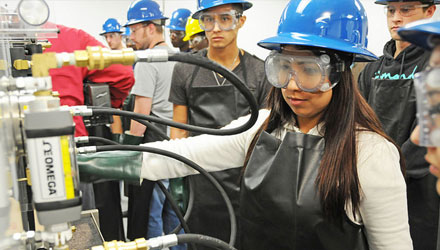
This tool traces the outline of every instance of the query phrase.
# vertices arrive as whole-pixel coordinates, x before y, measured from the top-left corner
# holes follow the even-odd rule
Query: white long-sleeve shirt
[[[376,133],[370,132],[359,132],[357,136],[357,145],[358,151],[357,168],[361,189],[361,197],[359,213],[355,220],[350,211],[351,204],[347,204],[347,215],[354,223],[363,224],[365,228],[370,250],[409,250],[413,249],[409,231],[406,192],[406,185],[400,167],[398,150],[394,145]],[[203,135],[182,139],[144,144],[146,146],[159,148],[179,154],[195,162],[208,171],[218,171],[242,166],[249,146],[257,131],[269,114],[270,110],[260,110],[258,120],[252,128],[240,134],[228,136]],[[141,177],[150,180],[156,180],[179,177],[195,174],[198,172],[180,162],[164,156],[144,152]],[[279,131],[273,134],[282,139],[288,131],[299,132],[299,128],[286,126]],[[224,128],[236,127],[246,122],[250,117],[241,117]],[[319,135],[318,128],[314,127],[307,134]]]

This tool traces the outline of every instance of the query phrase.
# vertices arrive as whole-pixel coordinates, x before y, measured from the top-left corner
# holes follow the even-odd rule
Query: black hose
[[[170,120],[160,118],[153,116],[136,113],[129,111],[123,111],[118,109],[108,108],[92,108],[93,115],[98,115],[107,114],[128,117],[132,119],[138,119],[145,120],[162,124],[186,130],[200,133],[204,134],[221,135],[230,135],[242,133],[250,128],[255,124],[258,114],[254,116],[254,119],[251,113],[250,119],[244,124],[238,127],[233,128],[229,129],[218,129],[206,128],[198,126],[186,124],[181,123]]]
[[[158,135],[165,140],[170,140],[170,138],[160,129],[156,126],[149,122],[145,120],[137,119],[132,119],[140,123],[145,126],[152,132],[153,132]]]
[[[135,117],[159,123],[186,130],[203,134],[222,135],[231,135],[240,133],[245,131],[252,127],[256,123],[258,116],[258,105],[255,98],[248,88],[237,75],[221,65],[205,57],[189,53],[173,53],[168,56],[168,61],[174,61],[192,64],[214,71],[225,77],[231,84],[235,86],[248,102],[251,115],[248,121],[244,124],[236,128],[219,130],[219,129],[208,128],[175,122],[170,120],[166,120],[155,117],[147,116],[141,116]],[[107,113],[101,113],[102,109],[96,108],[92,108],[94,114],[109,114]],[[122,112],[114,115],[126,116]]]
[[[185,223],[189,218],[192,212],[192,210],[194,206],[194,194],[193,185],[191,179],[189,179],[189,188],[188,186],[189,194],[188,206],[182,221]],[[138,119],[133,119],[147,127],[151,131],[155,133],[160,136],[163,140],[169,140],[170,138],[161,130],[158,127],[147,121],[142,120]],[[176,214],[177,217],[179,218],[180,224],[169,233],[173,234],[177,234],[182,228],[183,223],[182,222],[177,214],[178,213],[176,209],[178,209],[178,207],[174,199],[169,199],[167,193],[163,192],[169,201],[172,208]],[[98,137],[94,137],[95,140],[98,141],[101,139],[104,139],[110,141],[107,143],[100,141],[106,144],[115,145],[121,145],[117,143],[104,138]],[[188,231],[184,229],[186,233],[190,232]],[[87,107],[91,108],[94,106],[89,106]],[[162,192],[164,189],[161,188]],[[95,107],[98,108],[102,108],[100,107]],[[91,138],[89,135],[89,139]]]
[[[147,127],[152,131],[158,135],[164,139],[162,140],[169,140],[170,138],[160,129],[156,126],[149,122],[145,120],[137,119],[132,119],[138,122]],[[109,107],[94,106],[87,106],[87,108],[94,109],[113,109]],[[118,110],[120,110],[119,108]]]
[[[153,153],[169,157],[175,159],[184,163],[190,167],[194,169],[207,178],[215,187],[220,193],[225,202],[229,214],[231,227],[230,239],[229,243],[232,247],[235,243],[235,240],[237,232],[237,225],[233,207],[231,202],[227,194],[223,188],[215,178],[204,169],[197,164],[190,160],[182,156],[175,153],[160,149],[151,147],[140,146],[130,145],[112,145],[108,146],[96,146],[97,152],[110,151],[120,150],[127,151],[137,151]]]
[[[165,195],[167,200],[169,201],[172,208],[175,212],[180,222],[180,224],[183,228],[185,232],[186,233],[190,233],[190,229],[189,229],[183,216],[174,200],[172,196],[168,191],[167,189],[161,181],[156,181],[156,183]],[[191,243],[192,246],[191,247],[192,249],[197,250],[196,245],[195,247],[194,243]]]
[[[189,180],[189,184],[188,188],[189,192],[188,197],[189,195],[188,206],[185,213],[185,214],[183,218],[183,222],[180,220],[177,210],[180,212],[180,211],[173,197],[165,192],[164,193],[167,198],[168,199],[173,210],[176,214],[176,215],[179,219],[180,223],[179,225],[170,232],[170,234],[177,234],[182,228],[183,223],[186,223],[191,215],[193,207],[194,207],[194,194],[193,185],[191,179],[187,179]],[[147,121],[135,119],[137,121],[142,124],[146,126],[150,129],[155,132],[161,137],[165,140],[169,140],[170,138],[162,131]],[[167,189],[163,189],[160,185],[162,191]],[[188,234],[189,230],[188,232],[184,229]]]
[[[120,144],[116,142],[102,137],[92,136],[88,136],[89,141],[92,142],[98,142],[108,145],[120,145]]]
[[[181,235],[177,235],[177,238],[178,244],[190,243],[194,243],[209,247],[215,248],[216,249],[233,250],[237,250],[237,249],[223,241],[213,237],[197,234],[179,234]]]

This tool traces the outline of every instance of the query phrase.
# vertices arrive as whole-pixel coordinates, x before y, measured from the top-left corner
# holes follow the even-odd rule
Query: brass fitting
[[[28,168],[26,168],[26,174],[27,184],[28,186],[32,186],[31,177],[30,169]]]
[[[113,64],[133,65],[135,61],[135,55],[133,50],[129,48],[130,49],[116,50],[109,50],[108,48],[104,48],[97,46],[92,47],[87,47],[87,51],[75,51],[75,55],[76,65],[80,67],[88,66],[89,69],[103,69]],[[88,61],[86,66],[86,61]]]
[[[49,69],[57,68],[57,64],[56,53],[52,52],[48,53],[40,54],[42,53],[33,54],[32,57],[32,63],[31,61],[32,67],[32,76],[35,77],[44,77],[49,76]]]
[[[95,246],[90,249],[93,250],[148,250],[147,241],[143,238],[139,238],[134,241],[130,242],[116,241],[116,240],[109,242],[104,242],[104,246]]]
[[[27,60],[18,59],[13,62],[14,69],[15,68],[17,70],[26,70],[30,68],[29,61]]]
[[[89,63],[89,56],[88,52],[84,50],[79,50],[81,51],[74,51],[74,55],[76,63],[76,66],[81,67],[87,67]]]
[[[52,46],[53,45],[49,42],[40,42],[42,43],[38,43],[42,45],[42,47],[43,51],[48,48],[51,48]]]
[[[34,92],[34,96],[52,96],[52,91],[50,90],[42,90]]]

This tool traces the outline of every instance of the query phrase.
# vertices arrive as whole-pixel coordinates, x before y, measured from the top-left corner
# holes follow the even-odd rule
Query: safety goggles
[[[408,17],[414,15],[417,8],[422,8],[430,6],[427,4],[423,4],[417,5],[409,4],[407,5],[403,5],[399,7],[388,5],[384,7],[384,11],[388,18],[389,17],[393,17],[397,11],[399,12],[401,16],[406,17]]]
[[[238,22],[238,20],[241,15],[235,10],[229,10],[231,11],[220,13],[209,13],[209,12],[201,14],[199,18],[199,22],[201,29],[208,32],[212,31],[215,27],[216,22],[217,23],[220,29],[224,31],[235,29]]]
[[[302,91],[309,92],[327,91],[335,86],[338,82],[332,83],[329,82],[329,75],[331,71],[330,58],[329,54],[313,55],[302,55],[300,56],[296,55],[282,54],[277,51],[272,51],[265,61],[265,70],[268,81],[276,88],[286,88],[293,77],[297,85]]]
[[[138,30],[147,26],[146,24],[142,24],[140,25],[136,26],[138,27],[129,27],[130,31],[130,33],[134,35]]]
[[[194,47],[196,46],[205,39],[205,36],[199,35],[194,35],[196,36],[192,36],[189,40],[189,46]]]
[[[173,39],[182,39],[185,35],[185,31],[175,30],[170,30],[170,38]]]

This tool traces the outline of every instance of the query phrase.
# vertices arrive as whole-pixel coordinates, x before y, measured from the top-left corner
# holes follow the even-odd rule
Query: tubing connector
[[[78,152],[77,150],[78,154],[96,153],[97,151],[97,147],[95,146],[87,146],[85,147],[81,147],[77,148]]]
[[[80,106],[72,106],[68,107],[73,116],[92,116],[94,111],[86,106],[82,105]]]
[[[129,242],[116,241],[116,240],[109,242],[104,242],[104,246],[95,246],[90,249],[93,250],[148,250],[149,248],[147,244],[147,241],[143,238],[139,238],[141,239],[136,239],[135,241]]]
[[[80,144],[89,143],[89,137],[87,136],[79,136],[74,138],[75,142],[76,143]]]
[[[148,239],[147,244],[149,249],[161,249],[173,246],[175,246],[178,244],[178,240],[176,234],[169,234],[171,235],[166,235]]]
[[[147,50],[139,50],[134,52],[136,56],[136,63],[137,61],[142,62],[167,62],[168,60],[169,53],[168,50],[162,49],[157,49],[151,50],[153,49],[149,49]]]
[[[133,65],[135,61],[135,56],[134,51],[130,48],[119,50],[111,50],[107,48],[97,47],[87,47],[88,59],[88,65],[89,69],[103,69],[113,64]]]

